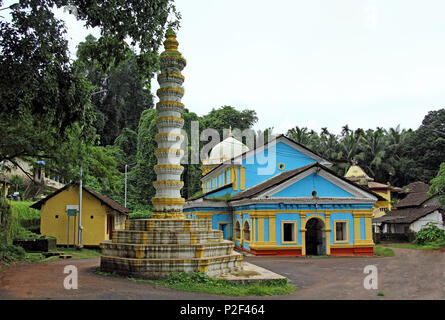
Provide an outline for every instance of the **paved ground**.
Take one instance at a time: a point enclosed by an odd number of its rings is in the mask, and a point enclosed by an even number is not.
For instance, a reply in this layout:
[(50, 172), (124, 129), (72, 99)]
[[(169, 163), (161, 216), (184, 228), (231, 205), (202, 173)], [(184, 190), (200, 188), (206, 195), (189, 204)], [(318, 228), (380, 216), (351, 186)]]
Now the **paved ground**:
[[(439, 252), (403, 249), (394, 249), (396, 256), (383, 258), (369, 257), (289, 258), (245, 256), (246, 261), (265, 268), (289, 278), (292, 283), (298, 286), (299, 290), (290, 295), (269, 297), (243, 297), (243, 299), (378, 299), (445, 299), (445, 252)], [(200, 300), (213, 299), (233, 299), (231, 297), (197, 293), (181, 292), (146, 283), (129, 281), (125, 278), (106, 277), (95, 274), (94, 270), (99, 264), (99, 258), (76, 260), (63, 260), (46, 263), (22, 264), (5, 269), (0, 275), (0, 299), (170, 299), (196, 299)], [(77, 266), (79, 273), (79, 288), (75, 290), (66, 290), (63, 286), (64, 278), (68, 275), (63, 273), (64, 267), (69, 264)], [(375, 265), (378, 270), (378, 290), (366, 290), (363, 285), (363, 281), (366, 276), (363, 269), (368, 265)], [(378, 292), (382, 292), (385, 296), (377, 296)]]

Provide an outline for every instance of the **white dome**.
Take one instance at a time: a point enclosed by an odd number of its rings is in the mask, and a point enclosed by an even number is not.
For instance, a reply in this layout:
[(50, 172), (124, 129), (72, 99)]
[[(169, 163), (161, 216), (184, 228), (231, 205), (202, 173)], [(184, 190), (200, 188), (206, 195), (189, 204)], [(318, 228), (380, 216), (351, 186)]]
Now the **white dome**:
[(219, 143), (211, 150), (209, 158), (205, 159), (202, 163), (207, 165), (211, 164), (219, 164), (227, 160), (229, 160), (245, 152), (249, 151), (249, 148), (241, 142), (235, 139), (231, 136)]

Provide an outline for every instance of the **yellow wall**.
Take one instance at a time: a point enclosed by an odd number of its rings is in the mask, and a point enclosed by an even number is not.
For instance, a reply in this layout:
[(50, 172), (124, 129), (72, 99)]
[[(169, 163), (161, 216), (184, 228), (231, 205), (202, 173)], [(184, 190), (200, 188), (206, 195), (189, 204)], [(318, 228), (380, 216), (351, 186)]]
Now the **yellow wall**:
[(377, 201), (374, 206), (373, 209), (373, 217), (376, 218), (380, 217), (385, 215), (387, 213), (382, 209), (386, 209), (391, 210), (391, 195), (390, 190), (384, 191), (385, 192), (379, 191), (375, 191), (374, 189), (374, 192), (380, 195), (387, 200), (385, 201)]
[[(78, 187), (73, 187), (63, 191), (50, 199), (41, 207), (41, 234), (45, 235), (57, 237), (57, 244), (62, 245), (67, 245), (68, 221), (68, 217), (66, 211), (66, 205), (79, 205), (79, 191)], [(83, 227), (82, 238), (82, 245), (98, 245), (105, 240), (109, 240), (107, 233), (107, 212), (112, 213), (108, 207), (104, 205), (96, 198), (84, 190), (82, 193), (82, 223)], [(69, 244), (78, 243), (78, 216), (76, 217), (70, 217)], [(115, 221), (115, 229), (124, 229), (125, 223), (125, 215), (119, 215)], [(74, 226), (76, 226), (76, 231), (74, 235)]]

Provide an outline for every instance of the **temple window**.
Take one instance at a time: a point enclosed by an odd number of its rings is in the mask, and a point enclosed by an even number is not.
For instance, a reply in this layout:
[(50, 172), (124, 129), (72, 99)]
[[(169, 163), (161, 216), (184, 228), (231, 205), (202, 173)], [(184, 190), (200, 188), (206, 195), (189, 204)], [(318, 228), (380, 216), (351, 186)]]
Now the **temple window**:
[(237, 219), (235, 227), (235, 235), (236, 239), (240, 240), (241, 238), (241, 229), (239, 221)]
[(244, 224), (243, 234), (244, 236), (244, 240), (249, 241), (250, 241), (250, 226), (247, 220), (246, 220)]
[(283, 242), (296, 242), (295, 237), (296, 223), (294, 222), (286, 222), (282, 224), (283, 240)]
[(335, 241), (339, 242), (344, 241), (348, 241), (347, 228), (347, 222), (335, 222)]

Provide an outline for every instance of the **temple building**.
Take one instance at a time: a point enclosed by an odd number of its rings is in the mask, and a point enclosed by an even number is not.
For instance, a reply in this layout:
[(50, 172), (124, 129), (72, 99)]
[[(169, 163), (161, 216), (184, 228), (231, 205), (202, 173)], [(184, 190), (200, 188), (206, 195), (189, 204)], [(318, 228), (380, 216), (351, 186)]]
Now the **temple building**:
[[(373, 255), (372, 227), (371, 222), (374, 204), (381, 197), (372, 191), (343, 177), (339, 176), (329, 169), (332, 163), (284, 135), (280, 135), (264, 145), (251, 150), (232, 137), (225, 140), (211, 151), (209, 157), (203, 163), (202, 194), (186, 200), (183, 211), (188, 218), (211, 221), (213, 229), (221, 229), (224, 238), (234, 240), (236, 248), (258, 255), (300, 256), (315, 255)], [(228, 142), (237, 148), (228, 148)]]
[(378, 200), (375, 204), (373, 210), (373, 218), (377, 218), (383, 216), (392, 209), (392, 201), (391, 197), (393, 192), (399, 193), (403, 190), (400, 188), (391, 186), (389, 183), (385, 184), (374, 181), (374, 179), (368, 176), (361, 167), (358, 166), (358, 162), (354, 159), (351, 166), (345, 174), (345, 178), (349, 180), (362, 186), (368, 187), (372, 191), (380, 196)]

